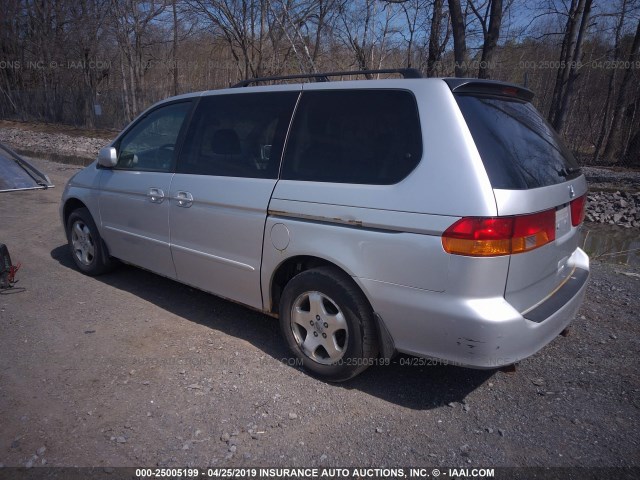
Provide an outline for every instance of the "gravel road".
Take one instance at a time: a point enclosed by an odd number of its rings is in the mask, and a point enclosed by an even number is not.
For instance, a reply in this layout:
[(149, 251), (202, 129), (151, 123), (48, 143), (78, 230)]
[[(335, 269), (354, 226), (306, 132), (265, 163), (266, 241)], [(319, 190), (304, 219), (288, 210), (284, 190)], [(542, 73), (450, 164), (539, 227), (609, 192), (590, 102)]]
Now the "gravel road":
[(324, 384), (292, 366), (274, 319), (135, 268), (123, 266), (111, 274), (91, 279), (74, 270), (57, 213), (63, 185), (77, 167), (44, 161), (33, 162), (50, 176), (57, 187), (51, 190), (7, 193), (0, 196), (0, 242), (7, 243), (14, 262), (22, 262), (17, 289), (0, 295), (0, 460), (2, 466), (284, 466), (535, 466), (640, 467), (640, 378), (638, 367), (640, 348), (640, 269), (594, 262), (586, 300), (569, 333), (511, 371), (482, 371), (444, 366), (423, 365), (409, 357), (398, 357), (391, 366), (371, 368), (346, 385)]

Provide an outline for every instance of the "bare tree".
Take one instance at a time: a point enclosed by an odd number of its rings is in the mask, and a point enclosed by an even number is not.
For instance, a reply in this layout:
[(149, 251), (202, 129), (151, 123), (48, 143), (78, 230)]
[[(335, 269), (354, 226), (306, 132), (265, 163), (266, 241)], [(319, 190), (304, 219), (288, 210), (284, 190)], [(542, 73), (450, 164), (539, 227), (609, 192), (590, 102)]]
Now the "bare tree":
[(39, 79), (42, 90), (41, 98), (43, 102), (40, 113), (44, 118), (48, 118), (54, 121), (61, 121), (63, 117), (63, 110), (61, 77), (65, 66), (60, 67), (54, 63), (62, 51), (62, 47), (65, 43), (64, 32), (60, 27), (65, 22), (67, 5), (61, 1), (53, 1), (51, 2), (29, 2), (25, 4), (27, 20), (26, 42), (24, 48), (32, 59), (43, 60), (43, 67), (36, 70), (36, 74)]
[(24, 32), (24, 19), (22, 2), (18, 0), (6, 1), (3, 10), (4, 19), (0, 31), (0, 56), (5, 62), (4, 68), (0, 68), (0, 95), (4, 101), (0, 102), (0, 111), (6, 116), (20, 114), (20, 106), (19, 91), (24, 89), (24, 76), (19, 68), (13, 68), (19, 66), (24, 59), (24, 45), (20, 40), (19, 32)]
[(326, 29), (330, 22), (332, 17), (335, 13), (336, 7), (338, 0), (318, 0), (315, 3), (316, 9), (310, 13), (307, 22), (315, 24), (315, 31), (312, 54), (312, 59), (314, 64), (318, 61), (322, 48), (322, 39)]
[(502, 0), (488, 0), (483, 15), (474, 4), (472, 0), (468, 0), (468, 4), (471, 9), (478, 19), (482, 29), (483, 41), (483, 46), (479, 68), (478, 77), (486, 79), (491, 77), (492, 63), (500, 34), (500, 30), (503, 14), (503, 4)]
[(373, 48), (372, 32), (374, 18), (377, 12), (375, 3), (375, 0), (365, 0), (364, 4), (358, 8), (354, 3), (347, 1), (342, 1), (339, 7), (339, 16), (345, 43), (352, 49), (355, 59), (357, 68), (361, 70), (366, 70), (371, 68), (370, 60)]
[(571, 97), (575, 81), (579, 73), (578, 64), (581, 58), (582, 46), (589, 20), (592, 0), (572, 0), (563, 37), (560, 59), (560, 67), (557, 74), (552, 103), (549, 115), (549, 119), (553, 127), (558, 131), (562, 131), (566, 119), (568, 103)]
[[(611, 131), (611, 125), (610, 114), (611, 102), (615, 89), (615, 85), (618, 69), (614, 68), (610, 69), (606, 93), (606, 97), (602, 114), (602, 119), (600, 131), (596, 142), (593, 156), (594, 162), (597, 162), (603, 146)], [(613, 62), (617, 62), (622, 57), (621, 48), (621, 38), (627, 12), (627, 4), (628, 0), (622, 0), (620, 8), (620, 14), (616, 23), (614, 41), (613, 58)]]
[(309, 14), (309, 9), (313, 9), (313, 6), (300, 2), (296, 5), (306, 11), (299, 17), (295, 15), (294, 6), (282, 1), (277, 4), (278, 10), (274, 8), (272, 0), (266, 0), (270, 11), (287, 39), (300, 67), (300, 71), (305, 72), (309, 71), (316, 72), (315, 62), (310, 52), (308, 42), (308, 38), (304, 38), (301, 32), (300, 25), (303, 25)]
[(421, 26), (419, 23), (422, 15), (424, 14), (427, 6), (427, 0), (386, 0), (386, 4), (399, 4), (404, 18), (407, 31), (408, 31), (406, 35), (402, 31), (401, 34), (405, 39), (406, 43), (405, 51), (406, 49), (406, 67), (410, 68), (414, 66), (413, 55), (414, 57), (414, 47), (418, 30)]
[(178, 95), (179, 88), (178, 81), (178, 16), (177, 11), (176, 0), (172, 0), (173, 31), (172, 65), (173, 89), (173, 95)]
[(191, 7), (196, 13), (205, 17), (210, 23), (224, 38), (237, 65), (242, 78), (248, 78), (261, 76), (264, 69), (264, 57), (263, 46), (268, 37), (267, 20), (267, 8), (266, 0), (188, 0)]
[[(430, 29), (428, 45), (428, 54), (426, 70), (427, 77), (433, 77), (438, 74), (437, 63), (441, 60), (449, 35), (449, 22), (444, 13), (444, 0), (434, 0), (432, 14), (430, 24)], [(443, 19), (446, 26), (446, 33), (444, 41), (441, 40)]]
[[(365, 70), (382, 67), (389, 57), (397, 53), (396, 46), (392, 39), (402, 36), (398, 27), (398, 18), (401, 14), (401, 8), (397, 8), (397, 4), (404, 2), (373, 0), (354, 1), (342, 0), (337, 6), (337, 10), (335, 31), (339, 39), (351, 52), (352, 58), (347, 65), (355, 65), (358, 70)], [(396, 64), (400, 64), (400, 56), (396, 54)], [(374, 78), (369, 74), (365, 74), (366, 78)]]
[(626, 116), (627, 120), (628, 128), (626, 129), (628, 133), (625, 137), (623, 144), (623, 154), (621, 158), (620, 164), (623, 165), (637, 168), (640, 167), (640, 86), (636, 91), (636, 100), (628, 107)]
[[(636, 24), (640, 10), (637, 0), (617, 0), (606, 5), (588, 0), (543, 0), (523, 6), (532, 19), (529, 26), (517, 26), (518, 35), (506, 38), (508, 15), (514, 0), (46, 0), (4, 0), (0, 42), (0, 117), (118, 127), (156, 100), (180, 92), (223, 87), (244, 77), (288, 73), (417, 65), (429, 76), (453, 74), (439, 65), (450, 54), (456, 61), (456, 74), (526, 82), (536, 93), (534, 103), (552, 119), (572, 148), (583, 155), (595, 146), (595, 161), (631, 162), (640, 155), (640, 85), (634, 68), (638, 63)], [(467, 59), (472, 51), (481, 68), (470, 72)], [(555, 58), (562, 68), (542, 68), (536, 65), (553, 63)], [(611, 69), (598, 62), (622, 60)]]
[(460, 0), (448, 0), (452, 28), (454, 43), (455, 77), (467, 77), (468, 71), (466, 37), (466, 30), (465, 19), (463, 15), (460, 3)]
[[(618, 95), (613, 109), (610, 134), (603, 153), (604, 158), (611, 158), (618, 145), (619, 137), (618, 132), (622, 123), (622, 118), (630, 84), (634, 75), (634, 70), (632, 67), (640, 58), (640, 20), (637, 27), (629, 54), (628, 61), (618, 93)], [(624, 157), (625, 151), (620, 153), (620, 158)], [(634, 113), (638, 110), (634, 107), (633, 111)]]
[(149, 67), (149, 47), (154, 46), (153, 33), (153, 23), (165, 10), (168, 5), (167, 0), (111, 0), (112, 21), (114, 26), (114, 32), (120, 52), (120, 61), (122, 80), (124, 109), (126, 118), (131, 119), (144, 109), (147, 103), (145, 98), (146, 94), (145, 74)]

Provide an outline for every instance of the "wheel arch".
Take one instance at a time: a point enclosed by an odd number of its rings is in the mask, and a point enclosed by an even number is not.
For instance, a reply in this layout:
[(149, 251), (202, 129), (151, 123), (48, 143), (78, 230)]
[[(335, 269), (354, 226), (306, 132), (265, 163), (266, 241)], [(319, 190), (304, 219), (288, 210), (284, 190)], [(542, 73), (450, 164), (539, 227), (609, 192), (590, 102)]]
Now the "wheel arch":
[[(62, 210), (62, 215), (63, 225), (65, 232), (65, 236), (67, 233), (67, 226), (69, 218), (74, 211), (84, 208), (88, 211), (100, 233), (100, 229), (98, 220), (89, 207), (89, 205), (76, 197), (69, 197), (64, 203)], [(105, 256), (109, 259), (111, 257), (109, 248), (104, 239), (101, 236), (101, 247)]]
[(289, 281), (298, 274), (304, 271), (319, 267), (332, 267), (340, 271), (352, 281), (362, 293), (371, 306), (371, 304), (366, 293), (354, 278), (354, 276), (344, 268), (334, 262), (320, 257), (309, 255), (296, 255), (283, 260), (276, 268), (271, 276), (268, 298), (269, 304), (267, 309), (268, 313), (277, 315), (279, 311), (280, 298), (284, 289)]
[(77, 198), (71, 197), (65, 201), (62, 214), (64, 223), (65, 229), (70, 215), (74, 211), (81, 208), (89, 208), (86, 204)]
[(296, 255), (283, 260), (276, 268), (273, 273), (269, 285), (268, 299), (270, 303), (266, 312), (274, 316), (278, 316), (280, 303), (280, 298), (288, 282), (298, 274), (306, 270), (323, 266), (327, 266), (332, 267), (343, 273), (360, 291), (372, 310), (376, 325), (380, 353), (382, 357), (390, 359), (394, 357), (397, 351), (393, 337), (387, 328), (384, 321), (375, 310), (371, 301), (366, 291), (360, 284), (355, 276), (351, 274), (344, 268), (334, 262), (323, 258), (310, 255)]

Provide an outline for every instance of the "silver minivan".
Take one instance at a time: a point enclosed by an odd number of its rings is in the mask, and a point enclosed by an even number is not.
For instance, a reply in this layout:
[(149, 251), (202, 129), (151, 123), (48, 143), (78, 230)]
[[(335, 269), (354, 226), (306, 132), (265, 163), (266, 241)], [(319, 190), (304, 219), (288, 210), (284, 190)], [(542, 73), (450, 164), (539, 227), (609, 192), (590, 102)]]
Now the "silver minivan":
[[(398, 352), (470, 367), (493, 368), (515, 363), (537, 352), (568, 326), (581, 302), (589, 273), (589, 257), (578, 247), (587, 191), (586, 181), (571, 153), (531, 104), (532, 92), (517, 85), (473, 79), (421, 79), (415, 71), (399, 70), (405, 79), (327, 81), (250, 87), (264, 78), (243, 82), (235, 88), (177, 96), (154, 105), (132, 122), (94, 162), (71, 178), (62, 196), (61, 215), (74, 261), (89, 276), (104, 273), (120, 260), (278, 317), (288, 346), (309, 372), (331, 381), (345, 381), (372, 365), (386, 363)], [(313, 74), (306, 79), (326, 80), (334, 74)]]

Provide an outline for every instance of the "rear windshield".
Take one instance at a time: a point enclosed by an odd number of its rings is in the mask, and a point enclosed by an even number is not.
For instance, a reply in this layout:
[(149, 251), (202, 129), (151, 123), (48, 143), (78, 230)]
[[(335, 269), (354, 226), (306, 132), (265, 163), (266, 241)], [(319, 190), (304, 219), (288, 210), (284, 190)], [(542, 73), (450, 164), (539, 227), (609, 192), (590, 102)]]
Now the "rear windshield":
[(462, 95), (458, 94), (456, 99), (470, 130), (494, 189), (528, 189), (554, 185), (579, 176), (580, 172), (577, 162), (556, 133), (531, 104), (520, 100), (497, 97)]

